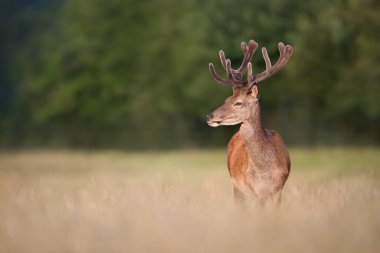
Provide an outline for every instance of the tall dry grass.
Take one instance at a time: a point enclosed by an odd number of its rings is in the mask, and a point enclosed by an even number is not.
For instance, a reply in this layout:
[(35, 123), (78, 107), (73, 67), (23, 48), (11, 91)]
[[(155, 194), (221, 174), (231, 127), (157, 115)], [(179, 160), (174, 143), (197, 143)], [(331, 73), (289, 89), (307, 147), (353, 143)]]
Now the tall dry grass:
[(380, 149), (314, 149), (310, 150), (291, 150), (293, 170), (284, 190), (281, 209), (261, 208), (253, 204), (243, 208), (236, 206), (233, 199), (230, 180), (226, 169), (224, 151), (190, 151), (155, 153), (85, 152), (25, 152), (0, 154), (0, 252), (261, 252), (380, 252)]

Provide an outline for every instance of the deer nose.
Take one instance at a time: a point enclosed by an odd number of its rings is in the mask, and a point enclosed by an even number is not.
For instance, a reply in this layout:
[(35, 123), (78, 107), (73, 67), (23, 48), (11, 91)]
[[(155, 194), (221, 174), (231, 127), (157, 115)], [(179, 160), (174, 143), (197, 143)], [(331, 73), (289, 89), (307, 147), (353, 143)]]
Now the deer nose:
[(210, 120), (215, 116), (211, 113), (206, 116), (208, 122)]

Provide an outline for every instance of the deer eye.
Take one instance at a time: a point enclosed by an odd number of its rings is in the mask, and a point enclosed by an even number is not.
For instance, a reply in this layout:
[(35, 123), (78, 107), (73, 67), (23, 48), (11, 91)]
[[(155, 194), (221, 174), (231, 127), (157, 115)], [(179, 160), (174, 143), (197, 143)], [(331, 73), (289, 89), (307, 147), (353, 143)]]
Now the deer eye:
[(243, 104), (241, 102), (237, 102), (233, 105), (236, 106), (241, 106)]

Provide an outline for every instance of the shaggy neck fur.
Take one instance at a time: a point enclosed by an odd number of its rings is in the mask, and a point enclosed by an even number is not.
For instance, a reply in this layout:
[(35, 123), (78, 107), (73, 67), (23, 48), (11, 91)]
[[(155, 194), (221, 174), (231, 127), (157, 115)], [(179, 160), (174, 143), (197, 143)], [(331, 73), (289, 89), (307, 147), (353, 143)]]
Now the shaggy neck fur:
[(261, 119), (260, 108), (259, 102), (258, 101), (253, 104), (251, 117), (246, 120), (242, 122), (239, 132), (240, 136), (244, 139), (248, 152), (252, 159), (258, 166), (265, 158), (262, 157), (263, 152), (265, 149), (268, 155), (268, 143), (267, 136), (265, 130), (262, 125)]
[(259, 140), (264, 137), (265, 133), (264, 129), (261, 122), (260, 106), (258, 101), (256, 101), (252, 106), (252, 112), (250, 118), (247, 119), (242, 122), (239, 132), (244, 139), (257, 140)]

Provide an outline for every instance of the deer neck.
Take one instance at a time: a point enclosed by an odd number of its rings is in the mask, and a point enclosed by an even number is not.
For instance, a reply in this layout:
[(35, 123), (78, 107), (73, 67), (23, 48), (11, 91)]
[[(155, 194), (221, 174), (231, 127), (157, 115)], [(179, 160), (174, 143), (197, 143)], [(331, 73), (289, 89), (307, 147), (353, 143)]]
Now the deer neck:
[(239, 134), (243, 138), (248, 149), (250, 154), (258, 153), (254, 152), (261, 149), (265, 146), (266, 142), (266, 137), (265, 130), (262, 125), (261, 119), (260, 106), (258, 101), (252, 105), (252, 112), (251, 116), (247, 120), (243, 121), (240, 127)]

